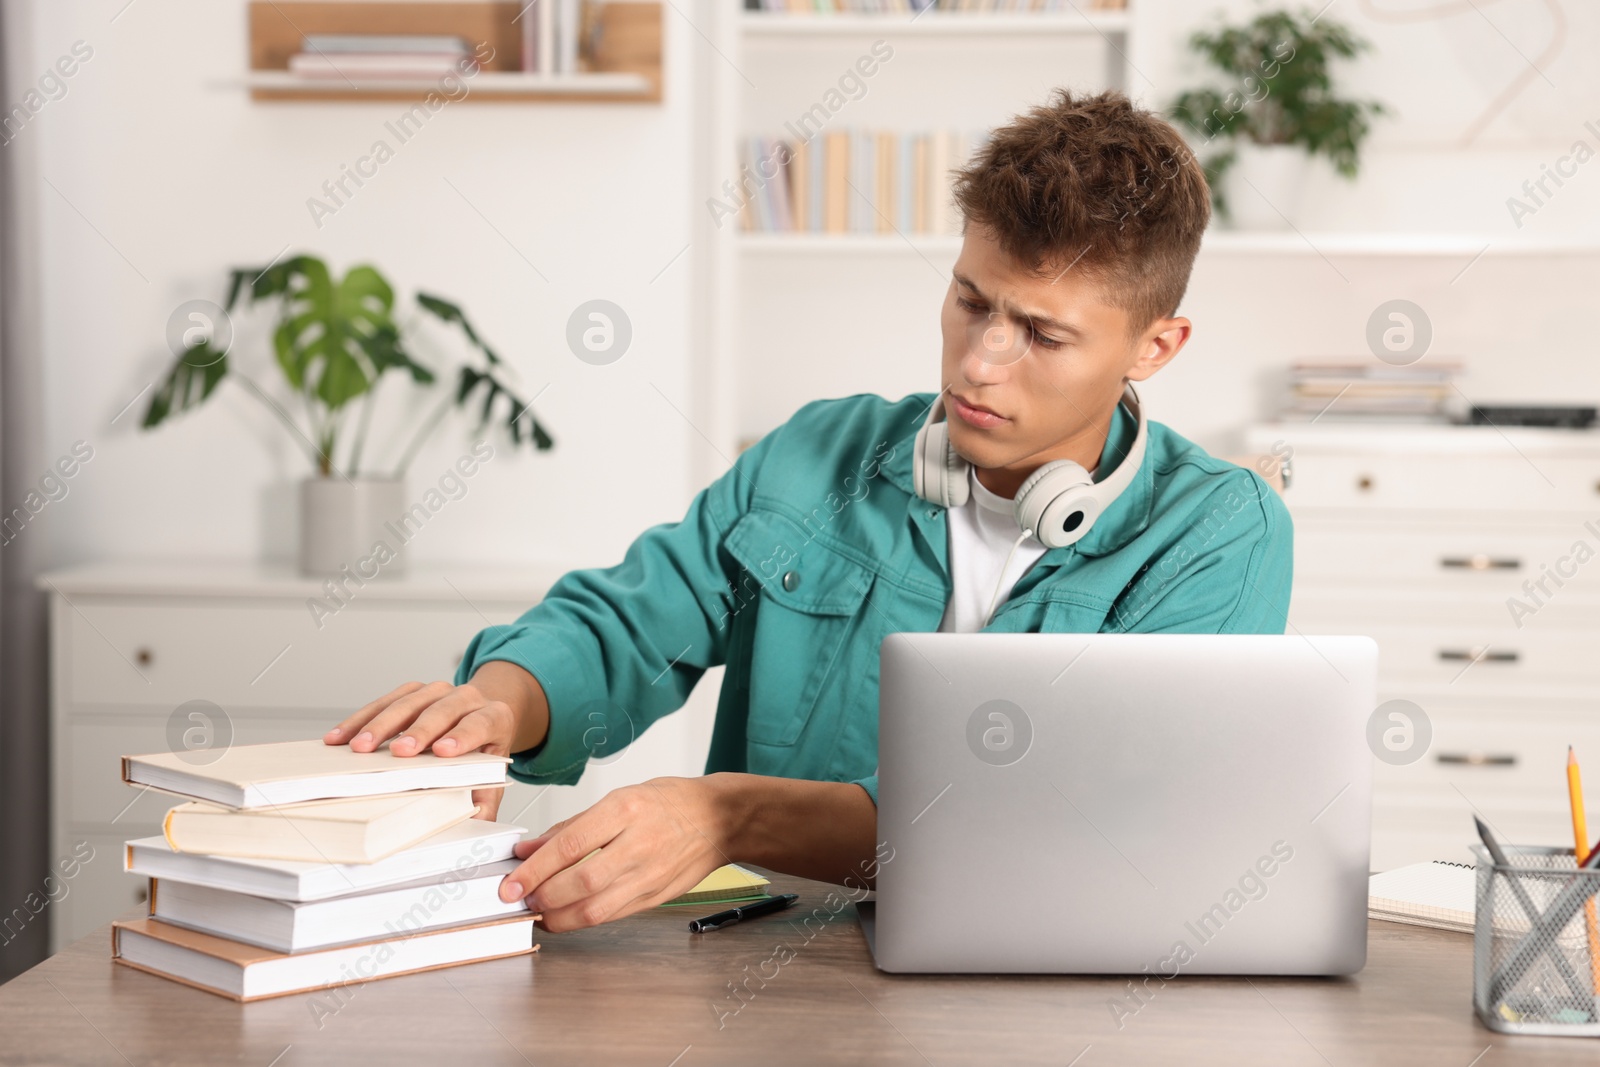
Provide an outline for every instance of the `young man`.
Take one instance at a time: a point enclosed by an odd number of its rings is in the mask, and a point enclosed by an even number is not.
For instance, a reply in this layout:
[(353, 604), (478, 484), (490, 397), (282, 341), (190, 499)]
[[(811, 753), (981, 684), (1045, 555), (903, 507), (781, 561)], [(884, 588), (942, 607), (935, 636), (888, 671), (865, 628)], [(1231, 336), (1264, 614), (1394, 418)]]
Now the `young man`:
[[(568, 573), (517, 623), (483, 630), (468, 649), (453, 685), (409, 683), (367, 705), (326, 736), (365, 752), (388, 740), (397, 755), (483, 751), (512, 756), (512, 775), (530, 783), (575, 783), (589, 758), (618, 750), (656, 719), (680, 707), (706, 668), (727, 665), (705, 777), (658, 779), (613, 791), (591, 808), (517, 847), (523, 863), (502, 882), (502, 899), (524, 898), (552, 932), (592, 925), (648, 908), (685, 891), (717, 866), (738, 860), (830, 882), (871, 881), (875, 848), (879, 644), (889, 633), (913, 631), (1282, 633), (1291, 583), (1291, 532), (1286, 510), (1262, 480), (1151, 422), (1133, 478), (1073, 545), (1049, 548), (1019, 523), (1012, 499), (1042, 464), (1071, 459), (1103, 481), (1117, 471), (1135, 437), (1136, 421), (1118, 399), (1178, 355), (1192, 326), (1176, 313), (1210, 212), (1203, 172), (1172, 127), (1115, 92), (1085, 98), (1063, 93), (996, 132), (954, 185), (966, 232), (942, 310), (941, 392), (892, 401), (869, 394), (810, 404), (739, 457), (735, 467), (696, 497), (683, 521), (646, 530), (616, 567)], [(926, 415), (941, 402), (953, 458), (948, 508), (918, 495), (913, 452)]]

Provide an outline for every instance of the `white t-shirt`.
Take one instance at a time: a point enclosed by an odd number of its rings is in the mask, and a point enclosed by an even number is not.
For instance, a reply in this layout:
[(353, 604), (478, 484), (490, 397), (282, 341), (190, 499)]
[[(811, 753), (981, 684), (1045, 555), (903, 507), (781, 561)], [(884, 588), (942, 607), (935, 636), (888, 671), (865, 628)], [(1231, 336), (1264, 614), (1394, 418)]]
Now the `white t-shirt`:
[(978, 479), (975, 468), (969, 468), (970, 495), (967, 504), (948, 509), (948, 552), (952, 581), (952, 593), (938, 631), (943, 632), (975, 632), (982, 629), (991, 600), (997, 607), (1005, 602), (1016, 582), (1048, 549), (1032, 535), (1017, 544), (1023, 532), (1015, 517), (1014, 502), (987, 490)]

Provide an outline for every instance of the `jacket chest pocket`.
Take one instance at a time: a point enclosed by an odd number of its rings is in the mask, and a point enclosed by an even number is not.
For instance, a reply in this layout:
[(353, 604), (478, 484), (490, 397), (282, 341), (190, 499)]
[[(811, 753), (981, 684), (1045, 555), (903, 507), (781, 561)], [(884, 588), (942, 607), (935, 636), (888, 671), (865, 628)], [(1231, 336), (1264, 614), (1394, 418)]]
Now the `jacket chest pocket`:
[(819, 699), (826, 695), (831, 706), (842, 704), (851, 672), (860, 673), (864, 667), (851, 652), (861, 644), (863, 603), (876, 577), (870, 569), (813, 540), (802, 526), (777, 513), (752, 511), (733, 526), (724, 546), (761, 588), (753, 613), (746, 609), (739, 616), (741, 625), (754, 626), (749, 640), (747, 741), (766, 745), (793, 746), (813, 719)]

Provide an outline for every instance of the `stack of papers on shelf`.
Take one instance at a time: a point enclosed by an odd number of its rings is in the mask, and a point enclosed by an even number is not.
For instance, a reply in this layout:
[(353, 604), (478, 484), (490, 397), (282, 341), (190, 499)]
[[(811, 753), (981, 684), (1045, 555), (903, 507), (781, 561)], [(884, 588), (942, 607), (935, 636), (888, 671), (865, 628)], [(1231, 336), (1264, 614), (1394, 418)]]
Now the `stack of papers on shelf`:
[(1337, 421), (1398, 422), (1450, 422), (1465, 402), (1455, 383), (1462, 370), (1461, 363), (1433, 360), (1406, 365), (1391, 365), (1368, 358), (1363, 360), (1295, 363), (1290, 369), (1289, 394), (1283, 413), (1283, 418)]
[(196, 798), (167, 812), (162, 835), (127, 842), (125, 868), (150, 880), (150, 918), (113, 925), (113, 957), (120, 963), (241, 1000), (346, 984), (440, 967), (534, 952), (534, 919), (520, 900), (508, 904), (498, 899), (499, 882), (517, 865), (511, 850), (525, 831), (520, 827), (474, 820), (471, 789), (504, 785), (506, 758), (476, 753), (448, 760), (426, 754), (402, 759), (383, 751), (361, 753), (316, 741), (231, 747), (212, 763), (196, 766), (171, 753), (123, 758), (124, 781)]
[(451, 36), (336, 34), (321, 35), (313, 34), (304, 38), (301, 52), (289, 56), (288, 67), (293, 74), (312, 79), (374, 80), (430, 79), (464, 71), (463, 65), (472, 63), (470, 49), (463, 38)]

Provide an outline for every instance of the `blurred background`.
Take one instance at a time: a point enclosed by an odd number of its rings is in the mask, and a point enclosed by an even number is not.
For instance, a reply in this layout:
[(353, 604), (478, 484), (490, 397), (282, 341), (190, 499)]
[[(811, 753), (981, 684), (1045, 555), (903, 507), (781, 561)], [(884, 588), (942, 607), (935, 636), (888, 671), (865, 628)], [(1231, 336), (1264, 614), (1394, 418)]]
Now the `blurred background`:
[[(201, 0), (4, 0), (0, 329), (0, 686), (0, 978), (136, 904), (119, 843), (153, 831), (166, 804), (119, 783), (119, 755), (314, 735), (400, 681), (449, 677), (473, 632), (525, 610), (563, 570), (613, 563), (645, 526), (673, 520), (746, 444), (816, 397), (929, 390), (937, 384), (937, 313), (960, 242), (946, 178), (994, 127), (1058, 89), (1120, 89), (1179, 124), (1223, 198), (1181, 310), (1196, 326), (1184, 355), (1143, 391), (1149, 414), (1211, 450), (1280, 477), (1298, 529), (1293, 633), (1372, 633), (1383, 647), (1381, 700), (1369, 732), (1378, 767), (1373, 868), (1464, 856), (1474, 810), (1512, 840), (1563, 844), (1565, 745), (1600, 767), (1597, 583), (1584, 566), (1600, 547), (1600, 440), (1590, 428), (1600, 384), (1593, 330), (1600, 257), (1600, 9), (1579, 0), (1343, 0), (1314, 4), (977, 0), (967, 3), (542, 0), (543, 4)], [(705, 679), (688, 707), (633, 744), (611, 737), (580, 786), (511, 789), (500, 817), (538, 831), (624, 782), (701, 769), (718, 679)], [(95, 856), (65, 883), (56, 862), (86, 841)], [(354, 357), (317, 347), (331, 335), (349, 337)]]

